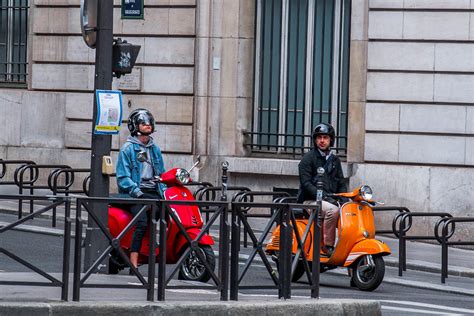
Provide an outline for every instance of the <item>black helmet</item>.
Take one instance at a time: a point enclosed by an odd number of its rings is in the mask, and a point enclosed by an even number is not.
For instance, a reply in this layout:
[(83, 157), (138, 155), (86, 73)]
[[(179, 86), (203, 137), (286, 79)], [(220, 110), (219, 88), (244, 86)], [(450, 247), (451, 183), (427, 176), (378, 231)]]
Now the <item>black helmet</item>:
[(319, 123), (314, 129), (312, 135), (313, 143), (317, 136), (318, 135), (328, 135), (330, 138), (330, 147), (333, 147), (335, 142), (335, 131), (333, 127), (329, 124), (325, 123)]
[(142, 123), (149, 124), (152, 126), (152, 130), (150, 134), (155, 131), (155, 121), (153, 116), (148, 110), (140, 108), (135, 110), (130, 113), (127, 124), (130, 132), (132, 136), (141, 135), (146, 135), (142, 133), (139, 133), (139, 124)]

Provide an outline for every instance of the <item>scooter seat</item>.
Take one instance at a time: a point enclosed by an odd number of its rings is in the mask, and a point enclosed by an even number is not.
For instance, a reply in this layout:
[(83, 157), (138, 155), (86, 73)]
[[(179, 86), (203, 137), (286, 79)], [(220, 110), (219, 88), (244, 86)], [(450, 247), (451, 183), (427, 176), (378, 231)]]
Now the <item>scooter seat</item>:
[[(109, 204), (110, 207), (114, 207), (117, 208), (130, 212), (132, 207), (134, 206), (134, 204), (130, 204), (117, 202), (113, 202)], [(118, 193), (119, 194), (110, 194), (110, 198), (127, 198), (130, 196), (122, 194)]]
[(131, 207), (135, 206), (132, 204), (128, 204), (114, 203), (110, 203), (109, 206), (112, 207), (118, 208), (129, 212), (131, 211)]
[(295, 218), (306, 218), (308, 217), (308, 213), (305, 209), (301, 208), (294, 208), (293, 211)]

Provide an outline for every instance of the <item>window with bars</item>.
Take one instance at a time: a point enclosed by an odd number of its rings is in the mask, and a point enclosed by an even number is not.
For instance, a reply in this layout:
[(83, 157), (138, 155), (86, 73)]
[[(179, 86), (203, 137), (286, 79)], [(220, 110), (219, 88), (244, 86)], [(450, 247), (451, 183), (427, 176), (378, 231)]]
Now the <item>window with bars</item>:
[(341, 156), (346, 155), (347, 141), (348, 74), (349, 63), (350, 0), (257, 0), (254, 109), (252, 132), (247, 133), (251, 142), (245, 143), (255, 152), (275, 152), (291, 154), (295, 156), (303, 153), (312, 146), (311, 133), (314, 126), (321, 122), (331, 123), (337, 131), (336, 149)]
[(26, 84), (27, 72), (27, 51), (28, 21), (28, 0), (0, 0), (0, 84), (5, 85), (5, 84), (12, 85), (10, 84), (22, 85)]

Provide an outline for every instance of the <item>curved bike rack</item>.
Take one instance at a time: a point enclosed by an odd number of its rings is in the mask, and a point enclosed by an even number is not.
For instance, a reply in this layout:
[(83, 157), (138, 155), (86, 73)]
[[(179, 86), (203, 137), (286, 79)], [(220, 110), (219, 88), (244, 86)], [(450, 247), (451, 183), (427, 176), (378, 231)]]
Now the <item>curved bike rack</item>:
[[(33, 161), (29, 160), (6, 160), (0, 159), (0, 164), (1, 170), (0, 175), (0, 179), (3, 179), (5, 177), (7, 170), (7, 165), (20, 165), (20, 166), (16, 168), (14, 173), (16, 176), (16, 172), (17, 174), (19, 168), (21, 168), (26, 165), (32, 165), (37, 164)], [(16, 181), (0, 181), (0, 185), (16, 185)], [(22, 207), (23, 201), (24, 200), (19, 199), (18, 202), (18, 213), (19, 219), (21, 218), (20, 213), (20, 207)], [(30, 202), (30, 210), (34, 209), (33, 208), (34, 201), (30, 199), (29, 204)], [(23, 190), (20, 186), (18, 189), (19, 190), (18, 194), (21, 195), (23, 194)], [(30, 181), (32, 180), (33, 176), (32, 172), (30, 172)], [(31, 191), (29, 195), (32, 195)]]
[[(376, 206), (378, 207), (374, 207), (371, 209), (375, 212), (385, 212), (398, 211), (399, 213), (395, 215), (395, 216), (392, 222), (392, 229), (380, 230), (376, 230), (376, 234), (385, 234), (392, 233), (398, 238), (396, 231), (396, 226), (402, 214), (407, 213), (411, 212), (410, 211), (409, 209), (405, 207), (389, 206)], [(411, 221), (411, 218), (409, 220)]]
[[(15, 170), (14, 177), (14, 183), (18, 186), (19, 190), (19, 194), (23, 194), (23, 189), (29, 189), (30, 195), (34, 195), (34, 189), (50, 189), (49, 185), (35, 185), (35, 182), (38, 180), (39, 176), (40, 169), (56, 169), (51, 172), (54, 173), (62, 169), (71, 169), (71, 167), (67, 165), (52, 165), (46, 164), (42, 165), (36, 164), (28, 164), (20, 167)], [(23, 202), (19, 203), (18, 216), (19, 220), (23, 215)], [(53, 213), (52, 226), (56, 228), (56, 206), (52, 210)], [(34, 212), (33, 208), (34, 204), (32, 199), (30, 205), (30, 214)], [(25, 178), (25, 173), (29, 171), (30, 178), (27, 181)], [(49, 174), (48, 181), (51, 176), (51, 174)]]
[[(474, 241), (448, 241), (454, 235), (455, 231), (456, 223), (474, 223), (474, 217), (452, 217), (439, 220), (436, 224), (434, 231), (435, 237), (437, 241), (441, 244), (442, 249), (441, 258), (442, 256), (441, 267), (441, 283), (445, 283), (445, 279), (448, 278), (448, 246), (459, 245), (472, 246), (474, 245)], [(439, 233), (441, 229), (441, 236)]]
[[(204, 201), (215, 202), (217, 198), (217, 194), (218, 192), (222, 192), (223, 188), (222, 186), (214, 187), (216, 186), (212, 186), (208, 187), (205, 187), (198, 190), (194, 195), (197, 201)], [(247, 187), (241, 186), (227, 186), (226, 189), (228, 191), (249, 191), (251, 190)], [(204, 207), (200, 210), (206, 214), (206, 221), (210, 220), (209, 219), (209, 213), (213, 212), (213, 210), (209, 207)]]
[[(242, 191), (237, 193), (233, 196), (232, 201), (242, 203), (247, 201), (251, 203), (254, 202), (254, 196), (269, 196), (274, 197), (273, 203), (281, 203), (274, 200), (283, 197), (290, 197), (289, 193), (285, 192), (265, 191)], [(272, 217), (275, 209), (270, 209), (270, 214), (267, 215), (263, 214), (256, 215), (248, 214), (249, 207), (247, 208), (243, 208), (241, 209), (243, 216), (248, 217)], [(248, 235), (246, 227), (244, 225), (244, 232), (243, 230), (244, 235), (243, 246), (246, 248), (248, 245)]]
[(444, 212), (435, 212), (431, 213), (423, 212), (405, 212), (399, 214), (394, 218), (393, 223), (393, 233), (398, 237), (399, 241), (399, 265), (398, 263), (399, 276), (402, 276), (404, 270), (406, 272), (406, 240), (437, 240), (436, 235), (430, 236), (426, 236), (415, 235), (407, 236), (408, 231), (412, 228), (413, 218), (426, 217), (440, 217), (439, 221), (444, 222), (444, 218), (452, 218), (451, 214)]

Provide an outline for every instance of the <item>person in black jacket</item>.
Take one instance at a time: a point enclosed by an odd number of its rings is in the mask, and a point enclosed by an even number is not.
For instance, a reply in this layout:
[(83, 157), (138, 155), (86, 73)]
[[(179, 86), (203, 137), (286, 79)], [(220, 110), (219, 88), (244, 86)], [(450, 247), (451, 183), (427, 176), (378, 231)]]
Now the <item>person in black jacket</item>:
[[(305, 154), (299, 164), (300, 191), (298, 198), (298, 203), (311, 204), (315, 204), (317, 189), (316, 185), (318, 181), (322, 181), (323, 185), (323, 196), (322, 209), (319, 215), (323, 222), (322, 225), (323, 255), (330, 257), (334, 251), (335, 237), (336, 229), (339, 217), (339, 208), (338, 201), (326, 194), (347, 192), (347, 188), (344, 178), (340, 159), (331, 151), (331, 147), (334, 146), (335, 138), (335, 130), (330, 124), (322, 123), (314, 128), (312, 136), (314, 147), (312, 150)], [(325, 171), (323, 175), (317, 175), (317, 169), (322, 166)]]

